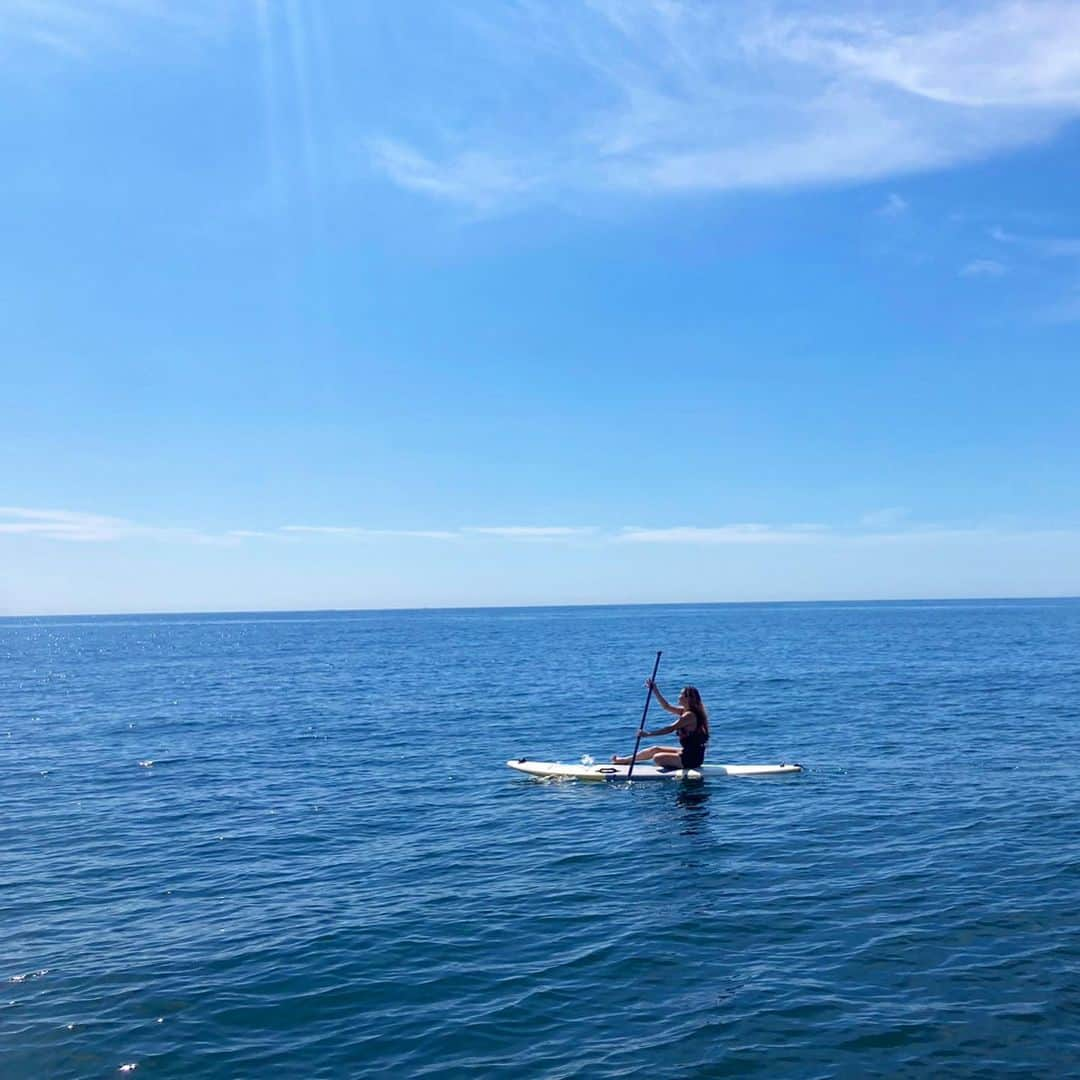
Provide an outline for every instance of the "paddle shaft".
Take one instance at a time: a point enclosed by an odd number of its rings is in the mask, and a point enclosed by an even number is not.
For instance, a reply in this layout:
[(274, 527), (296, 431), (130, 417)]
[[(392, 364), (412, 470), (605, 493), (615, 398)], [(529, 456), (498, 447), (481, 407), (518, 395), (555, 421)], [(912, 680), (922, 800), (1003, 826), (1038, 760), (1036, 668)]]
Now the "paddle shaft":
[(633, 753), (629, 765), (627, 776), (627, 781), (632, 778), (635, 761), (641, 739), (653, 693), (653, 689), (662, 653), (658, 650), (653, 671), (649, 682), (647, 695)]

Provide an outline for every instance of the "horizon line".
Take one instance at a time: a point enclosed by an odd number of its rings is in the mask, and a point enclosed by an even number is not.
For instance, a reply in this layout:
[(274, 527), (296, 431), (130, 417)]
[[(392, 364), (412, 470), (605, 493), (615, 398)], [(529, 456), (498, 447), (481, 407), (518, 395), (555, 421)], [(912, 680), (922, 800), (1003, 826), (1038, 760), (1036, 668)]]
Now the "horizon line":
[(790, 606), (868, 604), (882, 605), (905, 603), (929, 604), (938, 603), (1018, 603), (1028, 601), (1080, 601), (1080, 595), (1064, 594), (1037, 594), (1008, 596), (920, 596), (898, 597), (798, 599), (614, 602), (570, 602), (566, 603), (442, 605), (388, 607), (205, 609), (182, 610), (42, 613), (29, 612), (0, 614), (0, 621), (34, 619), (104, 618), (267, 615), (326, 615), (521, 610), (560, 610), (586, 608), (649, 607)]

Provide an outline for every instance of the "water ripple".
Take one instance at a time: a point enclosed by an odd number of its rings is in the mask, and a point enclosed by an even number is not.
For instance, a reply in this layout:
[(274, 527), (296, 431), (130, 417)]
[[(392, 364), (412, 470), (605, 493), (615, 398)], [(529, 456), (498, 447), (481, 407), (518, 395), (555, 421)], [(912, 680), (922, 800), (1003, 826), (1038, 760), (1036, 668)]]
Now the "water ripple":
[[(1072, 747), (1080, 714), (1080, 603), (770, 606), (0, 621), (5, 663), (0, 673), (0, 921), (6, 930), (0, 977), (0, 1072), (5, 1078), (466, 1075), (700, 1077), (1068, 1076), (1080, 1057), (1078, 767)], [(699, 784), (544, 784), (510, 775), (501, 762), (522, 754), (574, 760), (627, 749), (640, 713), (641, 666), (661, 644), (672, 662), (665, 686), (690, 677), (709, 693), (718, 759), (804, 761), (802, 776)]]

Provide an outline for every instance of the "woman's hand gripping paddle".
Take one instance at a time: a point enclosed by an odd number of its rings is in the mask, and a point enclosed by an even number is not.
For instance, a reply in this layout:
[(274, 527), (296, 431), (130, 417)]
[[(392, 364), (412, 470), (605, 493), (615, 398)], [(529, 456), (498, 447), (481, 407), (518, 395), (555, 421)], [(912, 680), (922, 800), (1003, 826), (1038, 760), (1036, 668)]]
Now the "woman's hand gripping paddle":
[(644, 729), (651, 700), (656, 676), (661, 658), (662, 652), (657, 651), (653, 672), (648, 684), (648, 691), (633, 753), (628, 768), (627, 780), (631, 779), (637, 754)]

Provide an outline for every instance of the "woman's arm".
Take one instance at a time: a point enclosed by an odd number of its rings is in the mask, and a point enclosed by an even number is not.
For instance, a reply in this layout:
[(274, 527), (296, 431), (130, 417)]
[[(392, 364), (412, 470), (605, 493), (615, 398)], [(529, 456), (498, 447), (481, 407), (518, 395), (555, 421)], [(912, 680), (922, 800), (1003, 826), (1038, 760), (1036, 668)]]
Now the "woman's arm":
[(677, 708), (673, 708), (672, 712), (678, 714), (678, 718), (674, 724), (670, 724), (665, 728), (659, 728), (655, 731), (647, 731), (642, 727), (642, 734), (650, 739), (655, 735), (669, 735), (680, 728), (684, 728), (697, 722), (697, 717), (690, 712), (683, 712)]
[(653, 737), (660, 736), (672, 733), (679, 727), (679, 722), (675, 723), (654, 731), (641, 730), (640, 734), (645, 737)]
[(641, 734), (647, 737), (652, 737), (664, 735), (672, 733), (688, 725), (695, 720), (692, 713), (678, 710), (671, 710), (679, 714), (679, 719), (674, 723), (662, 728), (651, 732), (642, 729)]
[[(653, 693), (661, 707), (674, 715), (682, 716), (682, 710), (673, 706), (665, 699), (656, 683), (649, 679), (645, 685), (651, 686)], [(673, 728), (668, 730), (675, 730)]]

